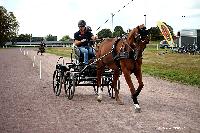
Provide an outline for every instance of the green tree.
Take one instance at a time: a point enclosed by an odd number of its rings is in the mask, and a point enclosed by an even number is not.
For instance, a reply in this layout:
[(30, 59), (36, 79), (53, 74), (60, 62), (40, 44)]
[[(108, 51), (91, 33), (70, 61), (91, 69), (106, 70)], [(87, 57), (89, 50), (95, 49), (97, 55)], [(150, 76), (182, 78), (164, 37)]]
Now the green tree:
[(16, 17), (15, 17), (13, 12), (7, 12), (7, 10), (2, 6), (0, 6), (0, 46), (6, 45), (4, 44), (8, 41), (14, 41), (15, 37), (16, 38), (19, 26), (18, 21), (17, 23)]
[(30, 42), (31, 34), (21, 34), (17, 37), (16, 41), (19, 42)]
[(150, 35), (151, 42), (152, 41), (154, 41), (163, 40), (164, 38), (161, 33), (159, 29), (159, 27), (152, 27), (149, 29)]
[(121, 26), (117, 26), (114, 28), (113, 37), (119, 37), (123, 35), (125, 33), (122, 27)]
[(69, 35), (67, 35), (63, 36), (60, 40), (61, 41), (66, 41), (70, 39)]
[[(149, 29), (150, 33), (150, 37), (152, 38), (149, 38), (153, 41), (163, 40), (164, 38), (158, 26), (156, 27), (152, 27)], [(173, 29), (172, 27), (164, 22), (163, 22), (168, 28), (172, 36), (174, 36)]]
[(54, 36), (50, 34), (46, 36), (46, 41), (57, 41), (57, 36)]
[(112, 33), (110, 29), (103, 29), (97, 33), (98, 37), (101, 38), (111, 38), (112, 37)]

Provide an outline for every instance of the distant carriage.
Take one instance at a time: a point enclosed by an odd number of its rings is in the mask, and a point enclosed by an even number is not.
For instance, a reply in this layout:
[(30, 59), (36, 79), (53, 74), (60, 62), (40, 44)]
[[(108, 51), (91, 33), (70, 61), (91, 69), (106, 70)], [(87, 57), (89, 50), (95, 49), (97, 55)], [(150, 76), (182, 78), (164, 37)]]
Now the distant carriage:
[(41, 42), (41, 43), (37, 52), (37, 56), (39, 52), (40, 53), (41, 53), (42, 56), (42, 53), (45, 53), (45, 46), (46, 46), (44, 42)]

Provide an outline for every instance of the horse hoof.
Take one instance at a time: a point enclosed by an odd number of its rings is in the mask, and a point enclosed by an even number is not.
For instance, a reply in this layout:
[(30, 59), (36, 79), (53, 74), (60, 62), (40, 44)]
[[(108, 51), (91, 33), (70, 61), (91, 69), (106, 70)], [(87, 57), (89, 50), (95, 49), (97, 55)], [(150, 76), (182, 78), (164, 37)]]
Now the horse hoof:
[(124, 103), (120, 100), (119, 100), (116, 102), (120, 105), (124, 105)]
[(141, 108), (140, 108), (139, 104), (135, 104), (134, 103), (135, 113), (140, 113), (141, 112)]
[(97, 99), (98, 102), (101, 102), (103, 100)]
[(102, 100), (102, 96), (98, 96), (97, 99), (98, 102), (101, 102)]

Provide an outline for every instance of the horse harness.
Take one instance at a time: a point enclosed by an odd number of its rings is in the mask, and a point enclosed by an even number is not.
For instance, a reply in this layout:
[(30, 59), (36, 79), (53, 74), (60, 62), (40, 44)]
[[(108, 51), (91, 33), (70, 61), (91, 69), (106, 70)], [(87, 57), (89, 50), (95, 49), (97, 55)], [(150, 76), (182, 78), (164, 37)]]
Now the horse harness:
[[(128, 43), (125, 43), (125, 41), (126, 37), (118, 37), (116, 41), (113, 43), (112, 48), (108, 53), (94, 60), (94, 62), (90, 64), (93, 64), (98, 61), (102, 60), (102, 59), (110, 54), (112, 54), (113, 59), (116, 65), (119, 69), (121, 69), (120, 62), (121, 59), (131, 59), (135, 61), (136, 60), (139, 58), (143, 58), (142, 57), (138, 57), (138, 53), (137, 48), (135, 51), (133, 48), (132, 49)], [(118, 54), (116, 51), (117, 44), (118, 44), (121, 39), (122, 41), (125, 45), (124, 46), (126, 47), (122, 47), (121, 46), (120, 51)], [(129, 52), (127, 49), (128, 46), (130, 50), (131, 49)]]
[[(134, 61), (138, 59), (138, 58), (142, 58), (143, 57), (138, 57), (138, 53), (137, 49), (134, 49), (125, 41), (126, 37), (122, 37), (124, 38), (117, 38), (117, 39), (113, 44), (111, 52), (112, 50), (112, 56), (116, 65), (119, 67), (117, 68), (121, 68), (120, 64), (120, 60), (123, 59), (132, 59)], [(122, 42), (124, 45), (125, 46), (120, 48), (120, 52), (118, 53), (116, 52), (116, 48), (118, 43), (121, 39), (122, 41)]]

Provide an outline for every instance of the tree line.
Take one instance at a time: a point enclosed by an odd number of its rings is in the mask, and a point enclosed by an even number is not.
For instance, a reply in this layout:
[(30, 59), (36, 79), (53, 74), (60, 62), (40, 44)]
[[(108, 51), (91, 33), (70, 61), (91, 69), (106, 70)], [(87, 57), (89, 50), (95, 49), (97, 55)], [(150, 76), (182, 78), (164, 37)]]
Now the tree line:
[(32, 34), (22, 34), (18, 35), (17, 37), (15, 37), (14, 41), (17, 42), (34, 42), (45, 41), (43, 40), (48, 41), (57, 41), (57, 36), (54, 36), (50, 34), (45, 37), (33, 37)]
[[(2, 6), (0, 6), (0, 46), (4, 46), (6, 42), (10, 41), (14, 43), (17, 42), (25, 42), (44, 41), (42, 40), (51, 41), (57, 41), (57, 36), (54, 36), (50, 34), (45, 37), (32, 37), (32, 35), (30, 34), (22, 34), (18, 35), (18, 29), (20, 26), (13, 12), (9, 12)], [(123, 30), (122, 26), (116, 26), (113, 32), (109, 29), (103, 29), (97, 33), (98, 37), (101, 38), (105, 38), (118, 37), (122, 36), (127, 33)], [(163, 40), (164, 39), (158, 27), (152, 27), (149, 29), (150, 37), (151, 41)], [(68, 36), (70, 35), (64, 35), (60, 41), (66, 41), (71, 38)], [(173, 37), (173, 34), (174, 36), (173, 29), (171, 26), (167, 25)]]
[(2, 6), (0, 6), (0, 46), (5, 45), (5, 44), (7, 41), (11, 41), (13, 38), (17, 36), (18, 29), (19, 27), (19, 23), (18, 23), (16, 18), (13, 12), (7, 12), (7, 10)]

